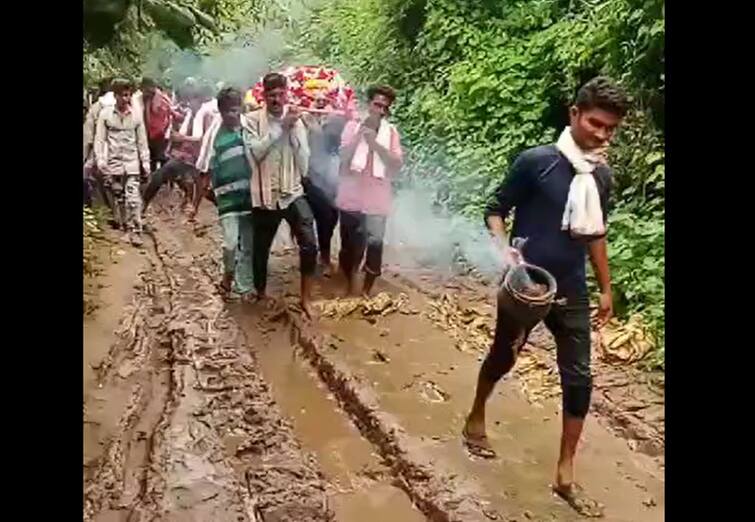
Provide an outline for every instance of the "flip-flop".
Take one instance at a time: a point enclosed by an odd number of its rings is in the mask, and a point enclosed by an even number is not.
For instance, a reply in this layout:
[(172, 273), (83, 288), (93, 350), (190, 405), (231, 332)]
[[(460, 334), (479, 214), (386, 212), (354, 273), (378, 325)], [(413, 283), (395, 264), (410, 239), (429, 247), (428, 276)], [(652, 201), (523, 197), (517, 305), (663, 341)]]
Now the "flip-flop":
[(583, 489), (579, 484), (573, 483), (567, 488), (560, 488), (552, 486), (553, 492), (565, 501), (565, 502), (582, 516), (590, 518), (600, 518), (604, 517), (604, 508), (601, 504), (587, 496)]
[(498, 456), (492, 447), (486, 435), (477, 436), (477, 435), (473, 436), (469, 434), (465, 426), (462, 432), (462, 439), (465, 446), (472, 455), (482, 458), (489, 459), (493, 459)]

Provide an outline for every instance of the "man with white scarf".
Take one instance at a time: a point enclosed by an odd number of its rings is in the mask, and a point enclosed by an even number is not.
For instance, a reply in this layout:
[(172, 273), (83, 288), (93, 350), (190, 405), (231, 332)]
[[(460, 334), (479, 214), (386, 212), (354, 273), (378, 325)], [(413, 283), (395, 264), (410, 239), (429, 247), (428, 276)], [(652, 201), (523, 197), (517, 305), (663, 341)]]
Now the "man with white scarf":
[[(557, 284), (557, 300), (543, 322), (555, 337), (563, 398), (563, 421), (560, 452), (553, 489), (577, 511), (586, 516), (600, 516), (603, 507), (585, 495), (574, 479), (574, 457), (590, 402), (592, 383), (590, 368), (590, 312), (586, 278), (586, 256), (590, 258), (600, 291), (599, 307), (594, 326), (602, 327), (613, 315), (611, 283), (605, 238), (608, 200), (612, 181), (612, 171), (605, 165), (604, 152), (628, 109), (627, 96), (610, 79), (597, 77), (582, 86), (569, 113), (570, 125), (562, 133), (556, 143), (527, 150), (518, 157), (486, 210), (486, 223), (498, 245), (503, 246), (506, 241), (505, 219), (515, 207), (515, 217), (510, 236), (528, 239), (523, 254), (527, 262), (544, 268), (555, 277)], [(471, 453), (491, 459), (495, 454), (486, 436), (485, 419), (485, 404), (497, 381), (512, 369), (517, 355), (534, 325), (516, 325), (504, 319), (499, 311), (494, 341), (479, 373), (475, 399), (463, 430), (464, 441)]]
[(403, 163), (403, 155), (398, 129), (386, 119), (397, 94), (388, 86), (375, 86), (368, 89), (368, 117), (361, 121), (350, 121), (343, 130), (341, 146), (340, 169), (336, 200), (336, 206), (340, 212), (340, 226), (341, 248), (339, 255), (339, 264), (347, 279), (347, 295), (353, 295), (356, 290), (358, 272), (364, 258), (363, 268), (365, 273), (362, 291), (363, 297), (368, 297), (376, 279), (381, 273), (383, 246), (387, 219), (392, 207), (392, 180), (398, 173)]

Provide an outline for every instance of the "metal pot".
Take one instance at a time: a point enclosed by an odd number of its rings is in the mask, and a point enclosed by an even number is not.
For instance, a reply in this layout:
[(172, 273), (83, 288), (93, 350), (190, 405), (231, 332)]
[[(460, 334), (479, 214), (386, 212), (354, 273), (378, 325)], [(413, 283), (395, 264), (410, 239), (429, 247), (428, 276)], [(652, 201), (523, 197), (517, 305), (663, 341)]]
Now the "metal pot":
[[(538, 266), (523, 262), (509, 269), (504, 276), (498, 292), (498, 311), (527, 328), (533, 327), (548, 314), (555, 298), (557, 287), (556, 280), (549, 272)], [(526, 284), (530, 282), (545, 285), (547, 289), (543, 294), (533, 296), (523, 292)]]

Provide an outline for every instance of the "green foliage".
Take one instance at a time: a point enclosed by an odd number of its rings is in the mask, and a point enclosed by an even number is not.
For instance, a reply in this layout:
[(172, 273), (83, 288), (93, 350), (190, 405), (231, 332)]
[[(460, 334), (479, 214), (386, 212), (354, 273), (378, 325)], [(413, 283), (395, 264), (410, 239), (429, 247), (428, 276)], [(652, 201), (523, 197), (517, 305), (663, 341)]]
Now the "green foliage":
[(662, 364), (664, 321), (664, 67), (664, 9), (662, 0), (518, 0), (503, 2), (491, 0), (334, 0), (320, 7), (305, 32), (307, 41), (325, 61), (342, 68), (355, 83), (389, 82), (401, 91), (394, 111), (410, 151), (407, 169), (409, 177), (430, 177), (441, 186), (438, 202), (464, 214), (479, 217), (480, 210), (516, 155), (526, 148), (552, 141), (568, 121), (568, 106), (580, 84), (598, 74), (608, 74), (621, 82), (632, 93), (634, 106), (610, 153), (616, 176), (615, 206), (609, 225), (610, 256), (619, 312), (627, 314), (640, 311), (658, 340), (658, 362)]

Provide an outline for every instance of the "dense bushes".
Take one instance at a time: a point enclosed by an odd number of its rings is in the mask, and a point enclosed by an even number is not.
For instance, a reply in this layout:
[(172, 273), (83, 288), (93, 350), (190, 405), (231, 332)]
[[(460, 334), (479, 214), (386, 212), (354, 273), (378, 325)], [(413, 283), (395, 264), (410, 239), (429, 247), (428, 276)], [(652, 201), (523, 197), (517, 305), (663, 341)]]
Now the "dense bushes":
[(610, 0), (594, 1), (526, 0), (503, 2), (492, 0), (336, 0), (323, 4), (303, 33), (302, 40), (330, 63), (344, 69), (357, 84), (386, 80), (401, 89), (395, 113), (409, 146), (412, 176), (430, 175), (443, 184), (443, 203), (467, 215), (479, 215), (480, 209), (514, 157), (525, 148), (553, 140), (567, 120), (568, 105), (580, 83), (601, 72), (618, 79), (632, 94), (634, 107), (610, 154), (618, 182), (610, 225), (610, 254), (618, 309), (622, 314), (641, 312), (659, 343), (655, 363), (663, 363), (664, 301), (664, 9), (662, 0)]

